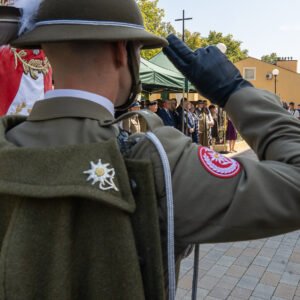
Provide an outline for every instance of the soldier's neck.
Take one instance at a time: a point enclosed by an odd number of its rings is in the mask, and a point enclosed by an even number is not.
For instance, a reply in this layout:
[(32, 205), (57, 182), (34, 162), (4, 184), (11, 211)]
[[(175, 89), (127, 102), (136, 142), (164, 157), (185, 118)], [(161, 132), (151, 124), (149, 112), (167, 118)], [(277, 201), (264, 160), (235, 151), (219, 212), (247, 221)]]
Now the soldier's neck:
[(84, 78), (81, 77), (83, 76), (78, 76), (78, 78), (74, 80), (74, 77), (69, 79), (65, 77), (64, 79), (59, 80), (59, 78), (55, 77), (55, 89), (70, 89), (81, 90), (96, 94), (105, 97), (111, 101), (113, 103), (115, 103), (117, 97), (118, 87), (112, 85), (116, 81), (110, 80), (111, 81), (104, 80), (100, 80), (95, 82), (95, 80), (92, 76), (88, 76)]

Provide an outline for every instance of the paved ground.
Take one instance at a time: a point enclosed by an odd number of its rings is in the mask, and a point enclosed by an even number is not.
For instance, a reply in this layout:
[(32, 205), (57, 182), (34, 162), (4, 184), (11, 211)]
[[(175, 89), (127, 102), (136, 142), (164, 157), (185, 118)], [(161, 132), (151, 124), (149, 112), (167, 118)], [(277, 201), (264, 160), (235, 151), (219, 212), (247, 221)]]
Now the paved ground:
[[(300, 300), (300, 231), (295, 232), (267, 239), (245, 242), (221, 244), (200, 245), (200, 258), (198, 288), (198, 295), (197, 299), (204, 299), (211, 300), (222, 299), (241, 300), (246, 299), (257, 300), (264, 299), (281, 300), (283, 299)], [(185, 259), (182, 264), (180, 278), (176, 300), (187, 299), (191, 299), (192, 280), (193, 272), (193, 253), (189, 258)], [(254, 159), (256, 158), (254, 153), (249, 150), (241, 154)], [(242, 147), (244, 151), (246, 147)]]

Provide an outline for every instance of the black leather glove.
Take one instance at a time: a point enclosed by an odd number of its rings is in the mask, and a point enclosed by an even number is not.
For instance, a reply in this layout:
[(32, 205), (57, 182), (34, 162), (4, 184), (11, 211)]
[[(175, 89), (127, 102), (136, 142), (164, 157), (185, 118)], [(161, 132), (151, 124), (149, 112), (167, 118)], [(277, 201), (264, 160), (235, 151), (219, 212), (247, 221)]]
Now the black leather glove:
[(243, 79), (239, 71), (217, 47), (213, 46), (198, 49), (194, 52), (184, 43), (173, 34), (167, 38), (169, 45), (163, 51), (175, 66), (196, 88), (202, 95), (221, 107), (225, 106), (230, 95), (242, 88), (248, 87), (252, 87), (252, 84)]

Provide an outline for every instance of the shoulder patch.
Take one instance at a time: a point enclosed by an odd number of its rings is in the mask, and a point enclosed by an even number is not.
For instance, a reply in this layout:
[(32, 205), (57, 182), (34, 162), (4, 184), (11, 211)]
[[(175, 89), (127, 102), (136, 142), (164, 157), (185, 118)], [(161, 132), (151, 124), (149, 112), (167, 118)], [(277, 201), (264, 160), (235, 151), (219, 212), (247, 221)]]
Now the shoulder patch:
[(92, 185), (95, 185), (98, 181), (99, 183), (99, 189), (105, 191), (112, 189), (118, 192), (119, 190), (116, 186), (114, 182), (115, 174), (115, 170), (114, 168), (110, 168), (110, 166), (111, 165), (102, 163), (101, 158), (100, 160), (99, 158), (98, 163), (90, 162), (91, 169), (87, 170), (82, 173), (89, 175), (87, 179), (87, 181), (92, 181)]
[(236, 161), (230, 158), (228, 158), (208, 148), (204, 147), (199, 147), (198, 151), (198, 155), (201, 162), (205, 169), (211, 174), (216, 177), (222, 178), (225, 179), (232, 178), (239, 174), (241, 170), (241, 165)]

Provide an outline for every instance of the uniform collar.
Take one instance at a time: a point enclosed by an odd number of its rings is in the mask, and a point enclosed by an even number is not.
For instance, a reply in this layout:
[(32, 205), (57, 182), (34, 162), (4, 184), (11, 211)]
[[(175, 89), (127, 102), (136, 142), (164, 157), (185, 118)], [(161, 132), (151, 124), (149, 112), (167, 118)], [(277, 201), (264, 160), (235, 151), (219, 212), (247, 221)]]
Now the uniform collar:
[(104, 107), (105, 108), (114, 116), (115, 112), (113, 103), (108, 99), (107, 98), (100, 95), (85, 91), (81, 90), (69, 89), (56, 89), (58, 90), (53, 90), (46, 92), (45, 97), (45, 99), (62, 98), (68, 97), (75, 98), (79, 98), (88, 100), (98, 104)]
[(81, 118), (86, 118), (98, 120), (103, 124), (112, 121), (114, 117), (105, 107), (94, 102), (84, 98), (72, 97), (57, 97), (55, 98), (49, 98), (44, 100), (38, 101), (34, 104), (33, 108), (27, 120), (28, 121), (39, 121), (53, 119), (70, 117)]

